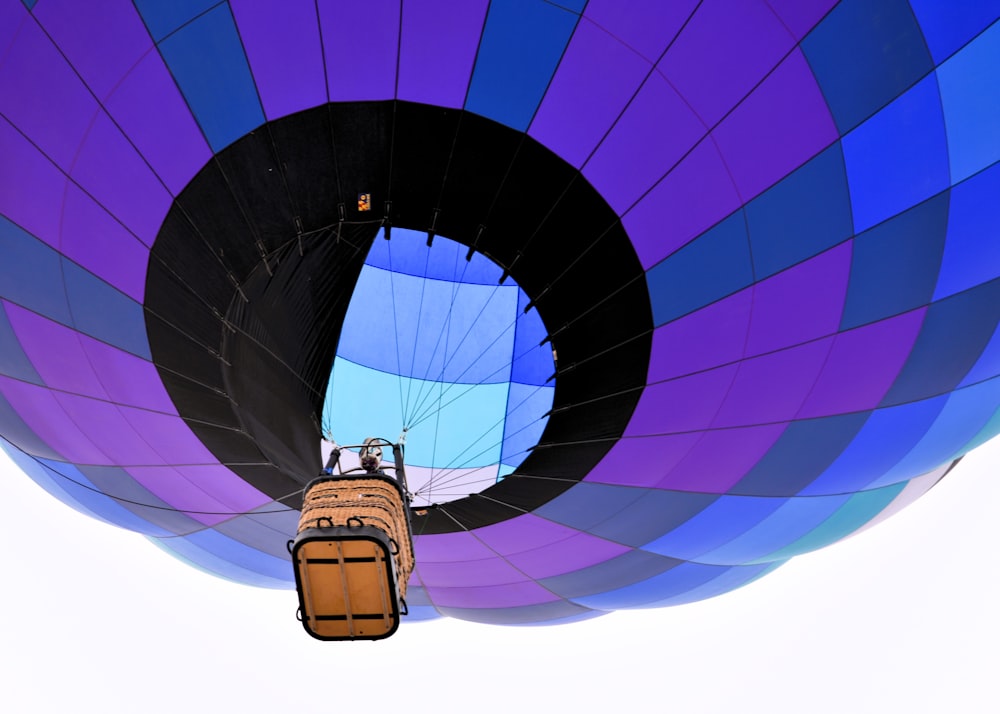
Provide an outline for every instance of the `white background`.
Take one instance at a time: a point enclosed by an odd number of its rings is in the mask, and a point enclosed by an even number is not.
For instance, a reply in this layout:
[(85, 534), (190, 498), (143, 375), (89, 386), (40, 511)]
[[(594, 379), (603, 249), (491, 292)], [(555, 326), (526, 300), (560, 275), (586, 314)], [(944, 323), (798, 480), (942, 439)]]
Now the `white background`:
[(48, 496), (0, 454), (2, 579), (0, 617), (0, 712), (353, 712), (797, 712), (1000, 712), (1000, 574), (1000, 478), (1000, 442), (973, 451), (946, 479), (916, 503), (875, 528), (822, 551), (803, 556), (744, 589), (707, 601), (675, 608), (626, 612), (565, 626), (505, 628), (448, 620), (403, 624), (396, 636), (381, 642), (323, 643), (310, 639), (295, 618), (295, 591), (269, 591), (231, 584), (187, 567), (138, 536), (80, 515)]

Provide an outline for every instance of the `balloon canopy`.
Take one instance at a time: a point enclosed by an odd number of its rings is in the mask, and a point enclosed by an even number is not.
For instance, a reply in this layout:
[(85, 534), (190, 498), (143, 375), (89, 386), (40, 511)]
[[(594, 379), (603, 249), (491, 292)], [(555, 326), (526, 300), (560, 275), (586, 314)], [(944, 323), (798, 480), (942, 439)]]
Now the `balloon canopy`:
[(323, 428), (343, 443), (406, 433), (416, 493), (412, 515), (416, 566), (407, 592), (412, 619), (447, 616), (492, 623), (568, 622), (623, 608), (678, 604), (721, 594), (891, 515), (933, 486), (965, 452), (1000, 432), (1000, 27), (1000, 3), (921, 0), (634, 0), (271, 0), (0, 0), (0, 444), (38, 484), (81, 511), (141, 533), (180, 558), (220, 576), (263, 587), (294, 587), (286, 542), (295, 532), (304, 485), (320, 470)]

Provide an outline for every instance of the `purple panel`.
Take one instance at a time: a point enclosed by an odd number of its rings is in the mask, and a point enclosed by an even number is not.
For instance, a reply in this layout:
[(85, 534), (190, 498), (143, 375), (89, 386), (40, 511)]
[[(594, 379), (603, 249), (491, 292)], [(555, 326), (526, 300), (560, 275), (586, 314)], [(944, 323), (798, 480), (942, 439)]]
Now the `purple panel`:
[(508, 556), (515, 553), (532, 550), (554, 542), (565, 540), (577, 534), (577, 530), (531, 514), (524, 514), (503, 522), (477, 529), (475, 535), (489, 550), (501, 556)]
[(836, 333), (839, 327), (845, 300), (851, 262), (851, 243), (845, 243), (755, 285), (753, 289), (753, 310), (746, 354), (750, 356), (781, 349)]
[(106, 464), (119, 465), (159, 465), (167, 463), (167, 457), (173, 458), (169, 448), (153, 449), (157, 435), (146, 431), (147, 438), (143, 438), (131, 422), (130, 412), (111, 403), (65, 393), (55, 393), (55, 399), (69, 417), (88, 438), (107, 458)]
[(194, 519), (206, 525), (213, 525), (231, 518), (235, 514), (248, 512), (268, 502), (268, 497), (253, 488), (227, 468), (221, 465), (210, 466), (164, 467), (132, 467), (125, 469), (140, 484), (168, 504), (186, 512)]
[(103, 452), (98, 449), (73, 421), (48, 389), (6, 378), (0, 376), (0, 391), (26, 424), (44, 442), (68, 461), (79, 464), (114, 465)]
[(208, 162), (212, 154), (199, 128), (157, 51), (151, 51), (132, 70), (104, 103), (107, 110), (158, 175), (172, 194), (177, 195), (197, 172)]
[(495, 556), (482, 560), (427, 563), (420, 563), (420, 580), (425, 587), (456, 587), (505, 585), (525, 581), (525, 576), (506, 561)]
[(366, 2), (336, 2), (332, 0), (317, 0), (325, 56), (327, 67), (328, 95), (331, 101), (355, 101), (392, 99), (395, 95), (395, 90), (400, 11), (400, 0), (370, 0)]
[(81, 334), (79, 338), (87, 357), (112, 401), (119, 404), (159, 411), (169, 414), (176, 414), (176, 410), (164, 387), (154, 364), (121, 350)]
[(137, 432), (148, 438), (158, 451), (169, 456), (169, 463), (176, 464), (203, 465), (216, 465), (218, 461), (193, 433), (188, 425), (179, 417), (161, 413), (126, 407), (120, 407), (120, 411), (125, 415), (128, 421)]
[(23, 3), (11, 2), (2, 2), (0, 6), (0, 58), (14, 38), (20, 31), (23, 24), (33, 21)]
[(762, 426), (747, 427), (736, 429), (707, 431), (685, 459), (658, 484), (659, 488), (683, 491), (711, 493), (725, 493), (747, 473), (776, 442), (786, 428), (788, 424), (770, 424)]
[(59, 248), (63, 254), (140, 303), (143, 301), (146, 275), (149, 258), (149, 249), (77, 186), (67, 182), (61, 216)]
[(690, 108), (660, 74), (654, 73), (649, 77), (625, 112), (583, 168), (583, 173), (616, 212), (622, 214), (678, 162), (705, 134), (707, 129)]
[(110, 397), (93, 369), (81, 344), (79, 333), (8, 302), (7, 311), (10, 323), (25, 353), (46, 385), (54, 389), (106, 400)]
[(657, 62), (669, 43), (680, 29), (698, 3), (697, 0), (675, 0), (671, 2), (660, 0), (630, 0), (626, 3), (616, 0), (591, 0), (587, 3), (584, 18), (598, 25), (653, 63)]
[(433, 604), (438, 607), (458, 607), (482, 609), (516, 607), (551, 602), (561, 599), (533, 581), (502, 585), (474, 587), (439, 588), (427, 587), (426, 591)]
[(267, 3), (256, 0), (229, 0), (267, 119), (272, 120), (325, 103), (327, 98), (324, 73), (323, 58), (314, 0), (273, 0)]
[(625, 436), (650, 435), (687, 432), (707, 428), (712, 422), (735, 379), (738, 369), (735, 364), (658, 384), (649, 385), (645, 388), (625, 432)]
[(822, 19), (838, 0), (767, 0), (769, 6), (779, 17), (798, 42)]
[(605, 32), (590, 23), (579, 23), (527, 133), (575, 167), (580, 167), (612, 126), (652, 68), (649, 62)]
[(746, 96), (795, 44), (793, 37), (762, 0), (708, 0), (701, 5), (664, 57), (658, 67), (699, 116), (710, 126), (714, 125)]
[(584, 481), (651, 488), (656, 486), (684, 457), (698, 441), (700, 437), (699, 433), (682, 434), (654, 437), (625, 438), (617, 441), (597, 466), (585, 477)]
[(728, 395), (713, 424), (717, 427), (738, 426), (789, 421), (795, 417), (814, 383), (832, 347), (833, 337), (744, 361), (740, 365), (738, 374)]
[(585, 533), (580, 533), (571, 538), (544, 546), (532, 551), (516, 554), (509, 557), (511, 563), (530, 578), (539, 579), (564, 574), (610, 560), (632, 549)]
[(728, 215), (742, 205), (732, 179), (713, 141), (705, 140), (692, 150), (676, 168), (672, 171), (623, 217), (623, 224), (645, 269), (650, 268)]
[(400, 57), (397, 95), (400, 99), (453, 108), (461, 108), (464, 104), (489, 0), (464, 0), (460, 4), (447, 0), (408, 0), (403, 5)]
[(47, 0), (35, 8), (34, 14), (68, 60), (100, 101), (106, 98), (119, 82), (153, 45), (150, 35), (131, 2), (127, 0), (93, 0), (83, 3), (73, 0)]
[[(476, 560), (494, 557), (495, 554), (478, 539), (470, 533), (462, 532), (443, 535), (419, 535), (414, 537), (414, 547), (417, 561), (421, 563)], [(415, 518), (414, 530), (419, 532), (419, 518)]]
[(720, 124), (713, 134), (744, 201), (750, 200), (835, 141), (838, 135), (823, 96), (807, 63), (797, 48), (759, 87)]
[(97, 116), (85, 138), (72, 168), (71, 175), (81, 186), (120, 220), (147, 245), (152, 246), (163, 219), (170, 207), (172, 198), (150, 168), (107, 116), (102, 113)]
[(3, 57), (0, 67), (0, 113), (20, 129), (56, 163), (67, 170), (71, 167), (80, 143), (99, 107), (87, 89), (35, 22), (25, 22)]
[(739, 360), (744, 356), (753, 300), (753, 287), (741, 291), (699, 310), (656, 329), (653, 335), (648, 380), (652, 383), (688, 374)]
[(0, 117), (0, 177), (0, 212), (27, 231), (57, 249), (60, 226), (60, 206), (64, 196), (66, 178), (59, 170), (9, 124)]
[(836, 336), (832, 350), (820, 376), (799, 413), (799, 419), (873, 409), (878, 405), (903, 367), (922, 326), (926, 307), (902, 315), (842, 333)]

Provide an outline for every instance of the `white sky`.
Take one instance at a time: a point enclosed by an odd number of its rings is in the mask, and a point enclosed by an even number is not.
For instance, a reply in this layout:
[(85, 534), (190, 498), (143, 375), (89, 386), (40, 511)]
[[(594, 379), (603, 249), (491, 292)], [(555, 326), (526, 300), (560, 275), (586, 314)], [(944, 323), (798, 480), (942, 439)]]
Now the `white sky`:
[(675, 608), (618, 613), (586, 622), (557, 627), (503, 628), (448, 620), (404, 625), (385, 642), (323, 643), (310, 638), (295, 619), (295, 591), (267, 591), (231, 584), (182, 565), (138, 536), (84, 517), (45, 494), (0, 454), (2, 581), (0, 616), (0, 711), (11, 712), (323, 712), (795, 712), (1000, 712), (1000, 614), (1000, 517), (1000, 441), (974, 452), (928, 495), (880, 526), (820, 552), (803, 556), (748, 587), (712, 600)]

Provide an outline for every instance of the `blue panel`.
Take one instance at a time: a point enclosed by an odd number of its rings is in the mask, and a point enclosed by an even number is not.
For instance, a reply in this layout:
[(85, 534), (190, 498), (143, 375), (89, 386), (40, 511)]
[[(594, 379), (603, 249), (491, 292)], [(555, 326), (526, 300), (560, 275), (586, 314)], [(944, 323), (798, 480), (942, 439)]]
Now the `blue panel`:
[(936, 63), (939, 63), (961, 47), (1000, 17), (1000, 0), (964, 0), (945, 2), (941, 0), (910, 0), (913, 11), (919, 23), (927, 45)]
[(621, 511), (606, 511), (610, 517), (588, 529), (592, 534), (611, 541), (637, 547), (644, 546), (688, 521), (717, 500), (718, 495), (672, 491), (638, 489), (643, 495)]
[(694, 588), (686, 593), (649, 604), (649, 607), (659, 607), (679, 605), (706, 599), (721, 595), (746, 585), (768, 574), (782, 565), (785, 561), (746, 566), (737, 566), (726, 568), (720, 576), (702, 586)]
[(719, 577), (732, 567), (689, 563), (685, 562), (665, 572), (629, 586), (575, 599), (578, 603), (591, 608), (611, 610), (646, 607), (654, 603), (670, 598), (678, 597)]
[(172, 32), (215, 5), (220, 4), (218, 0), (134, 0), (135, 5), (154, 40), (158, 42)]
[(578, 15), (541, 0), (493, 0), (490, 5), (464, 109), (490, 118), (518, 130), (526, 130), (539, 105), (579, 19)]
[(246, 57), (228, 4), (223, 3), (171, 35), (159, 45), (160, 51), (212, 149), (218, 152), (264, 122), (264, 115)]
[(1000, 104), (1000, 84), (997, 80), (997, 68), (1000, 64), (1000, 23), (996, 23), (961, 52), (941, 66), (937, 72), (948, 133), (949, 156), (953, 180), (959, 181), (1000, 160), (1000, 122), (997, 118), (997, 108)]
[(0, 300), (0, 375), (9, 376), (19, 380), (43, 386), (44, 383), (22, 348), (13, 329), (10, 324), (2, 302)]
[(803, 537), (783, 548), (768, 554), (767, 559), (784, 560), (794, 556), (821, 548), (843, 539), (869, 522), (888, 506), (905, 487), (905, 482), (888, 487), (855, 493), (829, 518)]
[(4, 256), (0, 264), (0, 296), (19, 305), (65, 325), (72, 324), (68, 305), (62, 288), (62, 272), (60, 266), (60, 255), (47, 245), (38, 240), (4, 217), (0, 215), (0, 255)]
[(846, 0), (833, 9), (827, 16), (802, 42), (802, 48), (825, 97), (840, 133), (844, 134), (873, 114), (932, 69), (933, 64), (919, 28), (906, 0)]
[(705, 552), (721, 546), (746, 532), (770, 516), (785, 503), (788, 499), (738, 496), (722, 496), (687, 522), (658, 539), (645, 545), (642, 549), (686, 560), (696, 560)]
[(274, 557), (248, 547), (212, 530), (207, 530), (189, 536), (166, 538), (149, 538), (153, 543), (167, 552), (206, 572), (240, 583), (279, 589), (289, 589), (294, 587), (294, 575), (288, 561)]
[(944, 192), (856, 237), (853, 246), (850, 278), (841, 328), (846, 330), (905, 312), (931, 303), (949, 223), (949, 192)]
[(772, 561), (770, 555), (814, 529), (846, 503), (850, 496), (846, 495), (829, 496), (801, 497), (789, 499), (770, 516), (754, 527), (723, 546), (700, 556), (699, 561), (721, 564), (746, 564)]
[(512, 365), (511, 380), (525, 384), (544, 385), (555, 372), (555, 368), (552, 357), (552, 344), (540, 344), (548, 333), (537, 311), (533, 309), (525, 314), (524, 310), (529, 300), (523, 291), (519, 291), (518, 306), (518, 319), (515, 326), (514, 361)]
[(59, 460), (61, 456), (44, 441), (25, 423), (17, 411), (11, 406), (2, 393), (0, 393), (0, 435), (0, 441), (5, 439), (16, 449), (24, 452), (28, 455)]
[(1000, 187), (1000, 165), (996, 165), (951, 189), (951, 205), (948, 218), (947, 235), (937, 286), (934, 292), (934, 299), (939, 299), (967, 289), (1000, 275)]
[(853, 207), (855, 230), (860, 232), (891, 216), (901, 212), (950, 186), (948, 149), (940, 98), (935, 76), (930, 75), (842, 140)]
[(554, 387), (536, 387), (512, 382), (509, 387), (507, 409), (507, 418), (504, 428), (504, 442), (501, 455), (502, 463), (513, 466), (519, 465), (526, 457), (529, 449), (537, 445), (547, 422), (543, 417), (551, 408), (554, 394)]
[(868, 411), (792, 422), (762, 459), (729, 491), (734, 494), (769, 496), (791, 496), (798, 493), (812, 482), (833, 463), (862, 428), (869, 415)]
[(580, 598), (633, 584), (662, 573), (681, 564), (679, 560), (641, 551), (633, 550), (599, 564), (553, 577), (538, 579), (538, 583), (555, 594), (568, 598)]
[(737, 211), (717, 225), (648, 271), (646, 277), (654, 315), (654, 325), (659, 326), (718, 300), (753, 283), (753, 271), (743, 211)]
[[(173, 532), (153, 524), (129, 510), (111, 497), (104, 495), (102, 487), (91, 482), (77, 466), (63, 462), (39, 459), (38, 462), (55, 474), (54, 482), (89, 514), (103, 521), (143, 534), (157, 536), (168, 535)], [(66, 497), (59, 497), (65, 502)]]
[(72, 324), (76, 329), (97, 339), (150, 361), (152, 360), (145, 328), (144, 312), (140, 304), (87, 271), (67, 260), (63, 260), (63, 270), (66, 292), (72, 307)]
[(901, 460), (927, 431), (946, 405), (947, 397), (943, 396), (936, 398), (889, 408), (875, 410), (857, 436), (831, 466), (818, 478), (802, 491), (800, 495), (834, 494), (854, 491), (869, 487), (875, 475), (884, 473)]
[(504, 271), (494, 262), (480, 253), (474, 253), (470, 261), (465, 260), (469, 247), (445, 238), (437, 237), (430, 248), (426, 244), (427, 234), (402, 228), (394, 228), (391, 241), (381, 240), (384, 235), (381, 228), (365, 260), (365, 264), (399, 273), (439, 280), (496, 286)]
[(22, 0), (22, 2), (25, 6), (26, 8), (30, 10), (34, 7), (37, 2), (37, 0)]
[(949, 396), (946, 405), (930, 429), (907, 456), (896, 466), (871, 485), (879, 486), (895, 483), (924, 474), (963, 454), (984, 427), (993, 417), (1000, 402), (1000, 378), (958, 390)]
[(747, 205), (746, 212), (756, 280), (760, 280), (824, 251), (852, 235), (851, 206), (842, 151), (839, 143), (830, 147)]
[(896, 380), (883, 400), (882, 405), (899, 404), (949, 392), (958, 385), (977, 361), (989, 342), (997, 327), (1000, 301), (1000, 278), (967, 291), (934, 303), (929, 308), (920, 333), (908, 359)]
[(550, 602), (527, 606), (500, 608), (475, 608), (437, 607), (438, 611), (444, 616), (485, 624), (506, 625), (527, 625), (538, 624), (546, 626), (579, 621), (600, 616), (603, 612), (590, 610), (564, 600)]

